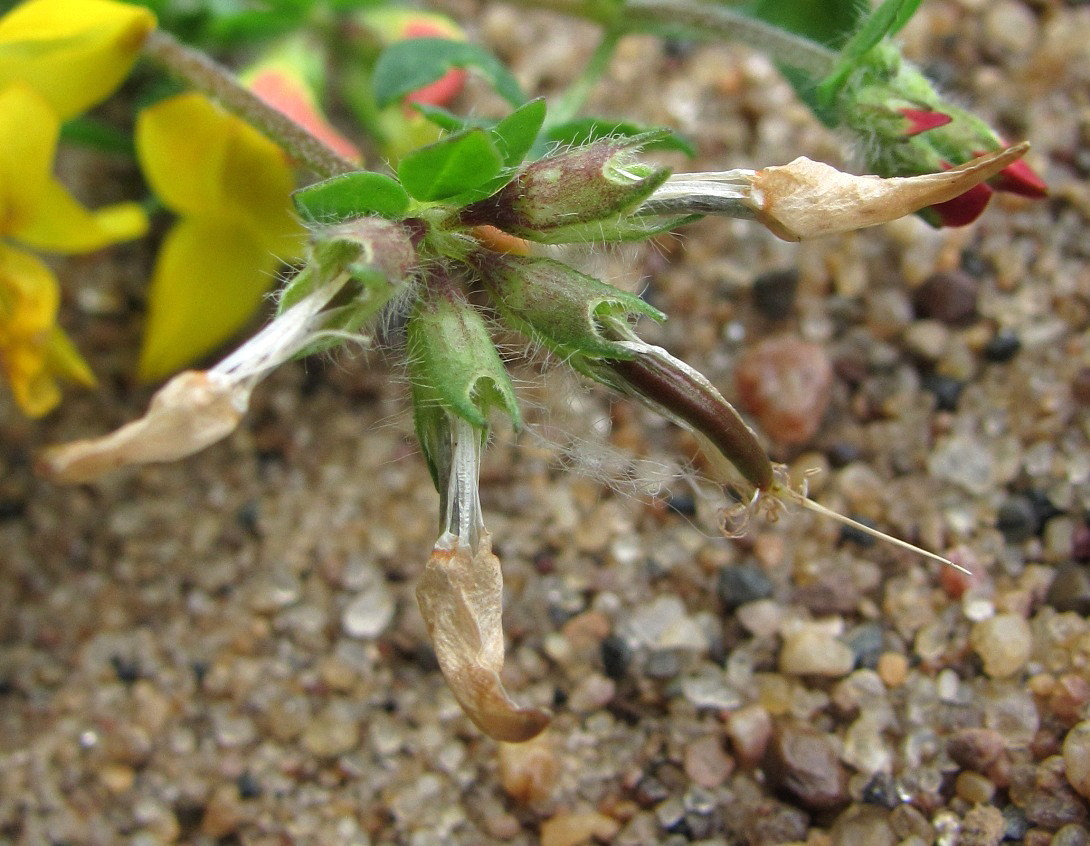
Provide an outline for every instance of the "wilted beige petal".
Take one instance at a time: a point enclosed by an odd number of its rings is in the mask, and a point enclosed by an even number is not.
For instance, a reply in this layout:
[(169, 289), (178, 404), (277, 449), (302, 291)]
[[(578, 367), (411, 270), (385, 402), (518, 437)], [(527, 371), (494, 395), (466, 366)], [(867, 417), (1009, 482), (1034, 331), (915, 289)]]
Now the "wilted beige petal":
[(131, 464), (171, 461), (188, 456), (218, 441), (235, 429), (247, 405), (249, 389), (225, 378), (203, 371), (186, 371), (173, 378), (155, 394), (144, 416), (103, 437), (83, 440), (48, 448), (38, 458), (37, 469), (43, 475), (61, 483), (80, 483), (90, 481), (107, 472)]
[(876, 176), (855, 176), (841, 172), (828, 165), (802, 157), (784, 166), (764, 168), (755, 174), (748, 204), (762, 223), (777, 236), (791, 242), (846, 232), (891, 221), (932, 205), (950, 200), (995, 175), (1023, 156), (1030, 149), (1027, 142), (971, 160), (947, 171), (913, 177), (884, 178)]
[(475, 554), (469, 545), (454, 543), (451, 549), (442, 544), (436, 546), (417, 588), (417, 598), (441, 669), (454, 695), (468, 716), (481, 730), (494, 739), (511, 743), (528, 741), (545, 729), (551, 719), (545, 711), (517, 706), (508, 695), (499, 677), (505, 659), (502, 626), (502, 577), (499, 560), (491, 551), (490, 536), (483, 531)]

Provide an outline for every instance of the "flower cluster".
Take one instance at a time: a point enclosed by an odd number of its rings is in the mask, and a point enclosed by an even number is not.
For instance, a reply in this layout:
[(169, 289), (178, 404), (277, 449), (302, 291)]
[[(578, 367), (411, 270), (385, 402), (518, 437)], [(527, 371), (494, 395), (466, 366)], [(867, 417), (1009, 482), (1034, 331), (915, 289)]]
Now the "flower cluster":
[(144, 234), (147, 224), (142, 210), (135, 204), (123, 203), (91, 211), (83, 207), (51, 173), (62, 121), (79, 114), (107, 96), (126, 75), (145, 37), (155, 24), (148, 10), (106, 0), (31, 0), (0, 19), (0, 238), (0, 344), (0, 362), (20, 409), (32, 416), (44, 415), (60, 401), (58, 379), (94, 385), (92, 373), (56, 320), (61, 292), (53, 272), (36, 256), (7, 242), (12, 239), (32, 248), (61, 253), (87, 252)]

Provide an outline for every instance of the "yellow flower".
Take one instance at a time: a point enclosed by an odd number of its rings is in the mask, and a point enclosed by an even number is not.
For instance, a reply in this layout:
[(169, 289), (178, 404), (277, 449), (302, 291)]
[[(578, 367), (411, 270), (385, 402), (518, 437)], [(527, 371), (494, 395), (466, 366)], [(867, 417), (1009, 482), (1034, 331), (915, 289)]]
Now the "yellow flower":
[(155, 26), (155, 16), (147, 9), (110, 0), (31, 0), (18, 6), (0, 20), (0, 89), (15, 81), (28, 83), (42, 94), (63, 120), (73, 117), (108, 96), (127, 75), (145, 37)]
[(219, 345), (246, 323), (273, 282), (277, 266), (301, 254), (303, 229), (291, 211), (290, 194), (294, 184), (292, 171), (281, 149), (243, 121), (227, 113), (202, 96), (189, 93), (169, 98), (141, 112), (136, 125), (137, 154), (149, 183), (165, 205), (180, 215), (160, 249), (151, 284), (148, 323), (138, 368), (139, 378), (151, 381), (171, 373)]
[(138, 206), (127, 202), (91, 212), (78, 203), (50, 172), (61, 122), (50, 103), (38, 91), (23, 83), (14, 83), (0, 90), (0, 238), (0, 313), (0, 362), (21, 408), (31, 416), (43, 415), (59, 402), (58, 377), (91, 386), (95, 379), (63, 332), (54, 324), (59, 300), (57, 280), (41, 260), (5, 242), (10, 237), (37, 248), (66, 253), (91, 251), (117, 241), (138, 236), (146, 230), (146, 218)]

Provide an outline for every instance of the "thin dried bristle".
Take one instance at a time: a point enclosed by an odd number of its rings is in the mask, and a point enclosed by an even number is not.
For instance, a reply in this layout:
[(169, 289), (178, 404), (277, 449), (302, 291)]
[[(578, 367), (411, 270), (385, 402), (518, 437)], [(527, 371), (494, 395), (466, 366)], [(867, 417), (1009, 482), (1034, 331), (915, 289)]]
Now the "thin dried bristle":
[(810, 510), (879, 539), (889, 543), (952, 567), (966, 574), (971, 575), (971, 571), (939, 555), (873, 528), (830, 509), (806, 497), (797, 497), (797, 503)]

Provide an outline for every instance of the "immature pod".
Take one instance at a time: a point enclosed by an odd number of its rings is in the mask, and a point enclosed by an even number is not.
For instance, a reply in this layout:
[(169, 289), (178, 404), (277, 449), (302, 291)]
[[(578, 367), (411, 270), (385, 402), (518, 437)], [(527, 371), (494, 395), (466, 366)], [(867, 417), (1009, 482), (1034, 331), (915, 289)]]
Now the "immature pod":
[(661, 133), (651, 132), (632, 137), (603, 139), (588, 145), (542, 158), (524, 167), (518, 175), (496, 194), (465, 207), (459, 214), (459, 223), (469, 226), (486, 224), (529, 239), (549, 243), (560, 243), (586, 239), (597, 234), (613, 239), (646, 237), (650, 227), (661, 228), (661, 222), (626, 221), (625, 213), (634, 209), (667, 179), (670, 171), (639, 160), (637, 154), (646, 144), (657, 139)]
[(660, 322), (666, 318), (664, 314), (639, 298), (578, 271), (558, 261), (546, 258), (499, 254), (483, 251), (470, 258), (488, 289), (499, 313), (508, 324), (527, 335), (542, 342), (576, 369), (585, 370), (584, 358), (630, 358), (633, 354), (603, 329), (606, 324), (641, 315)]

